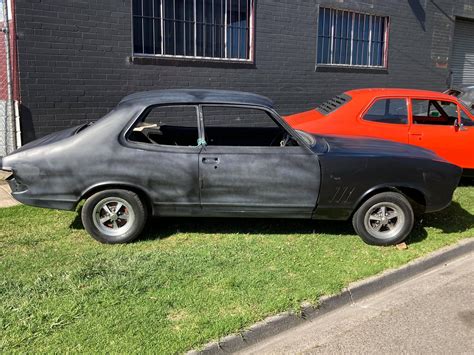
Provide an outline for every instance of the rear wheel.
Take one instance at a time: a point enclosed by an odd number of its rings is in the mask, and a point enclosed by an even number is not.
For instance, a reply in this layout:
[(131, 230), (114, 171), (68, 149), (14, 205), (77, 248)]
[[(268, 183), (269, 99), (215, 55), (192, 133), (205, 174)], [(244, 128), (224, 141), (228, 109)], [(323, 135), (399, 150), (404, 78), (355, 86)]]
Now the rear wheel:
[(353, 216), (353, 225), (356, 232), (366, 243), (374, 245), (388, 245), (397, 244), (405, 240), (412, 230), (414, 225), (414, 216), (413, 209), (406, 197), (400, 193), (390, 192), (385, 192), (376, 195), (370, 198), (360, 206)]
[(107, 190), (99, 192), (87, 199), (83, 207), (81, 215), (83, 224), (88, 233), (95, 239), (103, 243), (112, 244), (131, 242), (139, 236), (145, 225), (147, 217), (147, 211), (142, 201), (136, 193), (126, 190), (120, 190)]

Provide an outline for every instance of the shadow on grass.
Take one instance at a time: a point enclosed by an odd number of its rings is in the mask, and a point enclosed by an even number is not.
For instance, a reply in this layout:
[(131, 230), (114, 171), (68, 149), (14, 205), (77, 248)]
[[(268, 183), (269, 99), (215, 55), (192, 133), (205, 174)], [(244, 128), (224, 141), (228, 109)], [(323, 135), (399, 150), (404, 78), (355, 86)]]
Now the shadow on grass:
[[(228, 234), (253, 234), (274, 235), (297, 234), (325, 234), (337, 236), (355, 234), (350, 221), (341, 221), (282, 219), (199, 218), (198, 218), (165, 218), (150, 218), (139, 241), (169, 238), (178, 233)], [(412, 244), (418, 243), (427, 238), (428, 234), (425, 227), (431, 227), (439, 229), (444, 233), (459, 233), (474, 228), (474, 216), (464, 209), (457, 202), (453, 202), (449, 207), (442, 211), (432, 214), (425, 215), (421, 221), (417, 221), (413, 231), (406, 242)], [(73, 229), (83, 229), (79, 213), (69, 227)]]
[(303, 220), (294, 219), (288, 220), (281, 219), (219, 218), (154, 218), (149, 221), (143, 235), (139, 240), (161, 239), (170, 237), (178, 233), (220, 234), (260, 234), (268, 236), (275, 235), (304, 234), (320, 234), (349, 235), (354, 234), (351, 223), (344, 221), (325, 221)]

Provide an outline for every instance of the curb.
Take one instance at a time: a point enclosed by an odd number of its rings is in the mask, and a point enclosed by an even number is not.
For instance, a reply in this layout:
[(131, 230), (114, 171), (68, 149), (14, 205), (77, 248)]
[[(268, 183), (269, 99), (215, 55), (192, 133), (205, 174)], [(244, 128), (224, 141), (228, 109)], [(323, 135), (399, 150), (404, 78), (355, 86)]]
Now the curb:
[(209, 343), (201, 350), (188, 351), (187, 355), (233, 353), (244, 349), (271, 336), (275, 335), (341, 307), (360, 300), (434, 267), (474, 251), (474, 237), (461, 241), (453, 246), (446, 247), (430, 254), (410, 262), (398, 269), (393, 269), (385, 271), (381, 274), (359, 281), (352, 283), (340, 293), (336, 295), (321, 297), (318, 306), (303, 304), (299, 315), (292, 312), (285, 312), (269, 317), (238, 334), (229, 335), (216, 342)]

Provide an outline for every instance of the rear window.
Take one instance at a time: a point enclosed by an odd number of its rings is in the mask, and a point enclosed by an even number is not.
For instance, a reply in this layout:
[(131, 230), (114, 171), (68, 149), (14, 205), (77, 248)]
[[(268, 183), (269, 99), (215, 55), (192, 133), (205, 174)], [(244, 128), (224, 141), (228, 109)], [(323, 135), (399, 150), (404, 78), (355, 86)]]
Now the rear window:
[(333, 112), (351, 100), (350, 96), (344, 93), (340, 95), (338, 95), (323, 103), (316, 108), (317, 111), (325, 115), (326, 115)]
[(379, 99), (373, 103), (371, 107), (364, 116), (363, 119), (367, 121), (392, 124), (408, 124), (408, 119), (407, 104), (406, 99)]

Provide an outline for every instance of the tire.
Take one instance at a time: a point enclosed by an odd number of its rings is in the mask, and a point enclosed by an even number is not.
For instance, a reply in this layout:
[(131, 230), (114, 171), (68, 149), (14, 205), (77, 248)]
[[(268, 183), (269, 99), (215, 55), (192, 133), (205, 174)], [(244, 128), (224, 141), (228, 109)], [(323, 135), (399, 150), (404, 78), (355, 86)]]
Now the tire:
[[(81, 214), (82, 222), (86, 230), (93, 238), (102, 243), (111, 244), (127, 243), (132, 241), (138, 237), (142, 231), (147, 221), (147, 211), (141, 199), (136, 193), (126, 190), (115, 189), (98, 192), (87, 199), (83, 207)], [(115, 211), (118, 206), (119, 210)]]
[[(392, 245), (400, 243), (411, 233), (414, 225), (414, 215), (413, 208), (405, 196), (399, 193), (391, 192), (384, 192), (376, 195), (370, 198), (362, 204), (354, 214), (352, 221), (354, 229), (364, 242), (371, 245), (377, 245), (381, 246)], [(381, 215), (385, 210), (385, 216)]]

